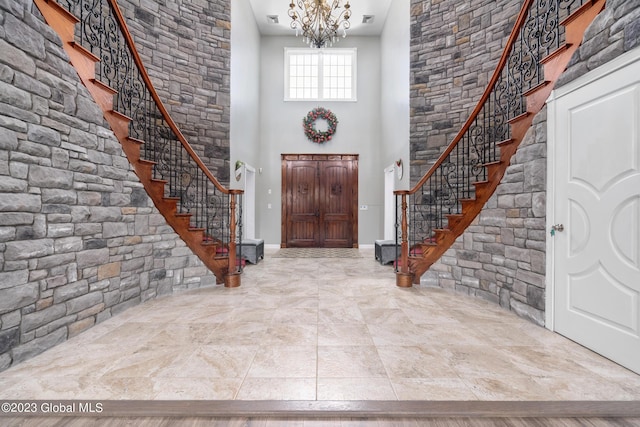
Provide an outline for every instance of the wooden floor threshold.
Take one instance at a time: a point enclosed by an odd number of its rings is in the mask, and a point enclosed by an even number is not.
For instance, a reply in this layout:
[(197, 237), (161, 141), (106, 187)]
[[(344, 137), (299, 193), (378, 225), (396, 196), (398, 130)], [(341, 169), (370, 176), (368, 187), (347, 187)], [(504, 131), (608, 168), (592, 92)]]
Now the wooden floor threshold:
[[(54, 403), (75, 410), (54, 413), (41, 411), (19, 414), (23, 417), (61, 416), (118, 417), (205, 417), (228, 418), (238, 417), (251, 418), (369, 418), (373, 417), (396, 418), (572, 418), (578, 417), (617, 418), (640, 418), (640, 401), (634, 401), (221, 401), (191, 400), (169, 401), (164, 400), (144, 401), (109, 400), (105, 401), (79, 401), (63, 400)], [(37, 402), (36, 408), (46, 408), (51, 402)], [(102, 408), (99, 412), (94, 410), (88, 414), (83, 408)], [(18, 414), (0, 413), (0, 419), (4, 416), (17, 416)]]

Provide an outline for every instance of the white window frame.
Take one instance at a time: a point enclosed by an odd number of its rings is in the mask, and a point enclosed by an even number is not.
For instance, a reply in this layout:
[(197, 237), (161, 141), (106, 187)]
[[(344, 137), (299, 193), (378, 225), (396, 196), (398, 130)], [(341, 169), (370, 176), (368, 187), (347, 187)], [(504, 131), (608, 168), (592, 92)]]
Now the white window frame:
[[(357, 48), (326, 48), (322, 49), (312, 48), (290, 48), (284, 47), (284, 101), (324, 101), (347, 102), (357, 102)], [(290, 83), (291, 79), (290, 72), (290, 57), (295, 54), (318, 55), (317, 76), (318, 76), (317, 97), (295, 98), (290, 97)], [(351, 98), (338, 98), (324, 97), (324, 54), (334, 54), (347, 55), (351, 57)]]

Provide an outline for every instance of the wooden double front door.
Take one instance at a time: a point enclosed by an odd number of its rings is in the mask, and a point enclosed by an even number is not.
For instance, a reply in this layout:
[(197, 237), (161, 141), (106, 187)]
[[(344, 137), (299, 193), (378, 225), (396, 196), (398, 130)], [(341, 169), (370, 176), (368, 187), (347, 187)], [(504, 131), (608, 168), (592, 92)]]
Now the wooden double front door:
[(315, 247), (338, 248), (357, 247), (358, 169), (358, 155), (282, 154), (282, 247)]

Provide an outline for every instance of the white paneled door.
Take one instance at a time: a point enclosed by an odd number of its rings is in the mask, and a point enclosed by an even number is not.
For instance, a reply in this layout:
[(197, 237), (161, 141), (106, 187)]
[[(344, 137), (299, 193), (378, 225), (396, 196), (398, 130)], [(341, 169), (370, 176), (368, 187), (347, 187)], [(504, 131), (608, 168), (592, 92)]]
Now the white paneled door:
[(640, 374), (640, 61), (637, 49), (635, 54), (628, 54), (602, 69), (598, 69), (559, 91), (549, 105), (549, 128), (551, 160), (549, 226), (550, 271), (553, 295), (552, 328), (559, 333)]

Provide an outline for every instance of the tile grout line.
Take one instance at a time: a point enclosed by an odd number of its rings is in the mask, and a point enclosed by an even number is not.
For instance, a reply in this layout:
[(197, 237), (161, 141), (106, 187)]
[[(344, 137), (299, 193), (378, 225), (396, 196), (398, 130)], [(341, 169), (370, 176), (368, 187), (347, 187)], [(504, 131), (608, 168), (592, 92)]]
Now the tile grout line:
[[(517, 347), (523, 347), (522, 326), (529, 326), (477, 300), (454, 295), (443, 295), (441, 289), (416, 288), (410, 293), (396, 291), (392, 284), (368, 276), (363, 278), (355, 276), (353, 259), (320, 266), (316, 260), (292, 269), (290, 278), (282, 280), (281, 274), (289, 261), (283, 260), (273, 271), (252, 270), (250, 279), (246, 280), (242, 294), (237, 293), (228, 300), (215, 298), (231, 294), (220, 288), (205, 289), (195, 297), (187, 293), (173, 295), (165, 299), (166, 303), (152, 305), (124, 317), (108, 331), (95, 335), (87, 334), (87, 339), (78, 341), (75, 347), (100, 341), (107, 345), (130, 338), (137, 331), (151, 331), (150, 342), (159, 332), (152, 327), (163, 321), (159, 311), (181, 310), (182, 316), (168, 316), (163, 322), (180, 326), (205, 322), (202, 316), (191, 315), (191, 310), (206, 310), (216, 321), (208, 335), (212, 337), (217, 328), (233, 329), (239, 324), (228, 321), (219, 321), (219, 309), (223, 307), (241, 310), (244, 318), (263, 325), (252, 333), (262, 330), (267, 314), (264, 309), (276, 312), (287, 308), (316, 307), (315, 316), (305, 317), (306, 331), (313, 332), (311, 322), (315, 321), (315, 400), (319, 401), (321, 389), (325, 398), (341, 398), (353, 395), (365, 398), (381, 390), (372, 390), (371, 385), (361, 380), (360, 391), (354, 389), (347, 375), (341, 377), (342, 383), (336, 382), (320, 387), (319, 366), (325, 366), (325, 374), (331, 373), (332, 360), (320, 361), (319, 342), (320, 334), (331, 343), (338, 338), (337, 345), (349, 345), (357, 336), (335, 332), (350, 329), (337, 327), (333, 331), (333, 325), (347, 325), (355, 321), (351, 310), (334, 310), (342, 300), (350, 299), (360, 310), (373, 309), (367, 319), (362, 318), (374, 347), (376, 356), (382, 361), (381, 352), (390, 363), (381, 362), (386, 378), (397, 401), (401, 401), (400, 396), (436, 399), (440, 392), (434, 386), (440, 387), (454, 398), (481, 401), (489, 399), (531, 399), (531, 396), (543, 395), (553, 400), (569, 396), (596, 399), (640, 396), (640, 376), (628, 377), (608, 366), (606, 359), (601, 361), (537, 326), (531, 332), (537, 351), (531, 355), (525, 347), (521, 356)], [(271, 374), (276, 380), (287, 375), (275, 375), (276, 369), (264, 364), (258, 352), (262, 348), (259, 344), (253, 352), (243, 350), (242, 364), (237, 367), (246, 366), (246, 371), (232, 370), (235, 379), (224, 386), (224, 394), (237, 401), (243, 388), (253, 384), (254, 377), (248, 374), (257, 362), (261, 370), (272, 369)], [(32, 372), (37, 376), (38, 372), (46, 373), (45, 378), (34, 378), (32, 383), (16, 388), (20, 384), (11, 384), (11, 388), (26, 396), (31, 392), (31, 398), (47, 391), (53, 374), (63, 377), (66, 364), (52, 361), (53, 366), (46, 369), (36, 366)], [(73, 389), (73, 380), (87, 378), (96, 364), (87, 362), (85, 370), (71, 369), (71, 380), (62, 393), (86, 394), (85, 387)], [(105, 382), (98, 385), (116, 396), (118, 386), (128, 385), (129, 390), (138, 394), (144, 391), (142, 382), (129, 382), (117, 385)], [(249, 399), (263, 398), (271, 395), (277, 384), (267, 381), (262, 389), (250, 388)], [(304, 382), (292, 382), (283, 389), (286, 397), (300, 395), (297, 384), (304, 384), (305, 394), (309, 396), (312, 389), (309, 379)], [(113, 352), (90, 345), (85, 350), (104, 352), (103, 363), (111, 365), (122, 349), (112, 348)], [(566, 358), (566, 352), (582, 369), (574, 371), (566, 370), (566, 376), (559, 377), (560, 368), (568, 364), (557, 358)], [(406, 317), (418, 330), (419, 335), (395, 336), (389, 334), (399, 333)], [(410, 345), (425, 348), (428, 354), (426, 360), (417, 352), (413, 355), (401, 348)], [(400, 310), (387, 318), (384, 311), (390, 299), (394, 299), (394, 306)], [(548, 370), (547, 378), (540, 378), (540, 390), (530, 381), (537, 378), (535, 372)], [(295, 311), (283, 324), (300, 325), (301, 320)], [(273, 315), (261, 336), (264, 344), (268, 339), (268, 325), (275, 325)], [(404, 381), (404, 377), (414, 375), (413, 371), (399, 370), (401, 366), (416, 366), (415, 376)], [(513, 351), (501, 352), (493, 342), (513, 347)], [(202, 388), (192, 388), (185, 384), (185, 394), (203, 392)], [(456, 328), (456, 324), (445, 320), (448, 313), (465, 327)], [(589, 375), (586, 371), (593, 367), (600, 367), (595, 363), (603, 363), (602, 368), (593, 370), (598, 375)], [(391, 320), (383, 324), (397, 327), (379, 328), (376, 320)], [(226, 368), (220, 361), (213, 360), (211, 368)], [(494, 349), (489, 357), (482, 357), (483, 349)], [(432, 358), (437, 363), (430, 369), (423, 368)], [(327, 307), (326, 315), (321, 315), (321, 298)], [(444, 369), (452, 379), (450, 385), (445, 382)], [(209, 387), (204, 392), (210, 396), (218, 389)], [(204, 296), (213, 305), (197, 303)], [(296, 335), (282, 336), (294, 344)], [(358, 267), (367, 268), (369, 262), (358, 261)], [(212, 344), (224, 345), (226, 340), (218, 338)], [(52, 353), (57, 359), (63, 360), (63, 352)], [(618, 384), (615, 389), (606, 385), (606, 380)], [(511, 364), (523, 369), (508, 371)], [(378, 268), (370, 270), (373, 275), (380, 274)], [(537, 353), (547, 355), (538, 362)], [(158, 396), (160, 392), (151, 390), (150, 396)], [(295, 359), (296, 363), (304, 364), (305, 351), (301, 361)], [(485, 334), (495, 339), (485, 342)], [(303, 305), (298, 304), (298, 298), (305, 298)], [(377, 341), (373, 341), (372, 330), (376, 332)], [(0, 374), (0, 381), (11, 377)], [(463, 358), (447, 357), (459, 353)], [(129, 357), (123, 356), (116, 359), (123, 361)], [(96, 387), (94, 392), (101, 393), (100, 387)], [(391, 381), (394, 374), (397, 386)], [(305, 372), (311, 368), (307, 362)], [(504, 324), (504, 329), (494, 326)], [(300, 326), (292, 327), (292, 333)], [(385, 392), (391, 399), (392, 393)], [(443, 351), (451, 347), (451, 352)], [(437, 351), (427, 349), (435, 347)]]

